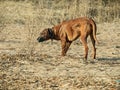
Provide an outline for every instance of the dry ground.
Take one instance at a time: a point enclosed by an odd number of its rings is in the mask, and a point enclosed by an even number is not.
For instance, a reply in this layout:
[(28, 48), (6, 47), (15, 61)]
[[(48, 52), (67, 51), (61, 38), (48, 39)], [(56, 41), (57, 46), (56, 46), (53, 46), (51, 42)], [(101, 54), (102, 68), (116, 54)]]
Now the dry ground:
[[(116, 23), (108, 23), (98, 24), (98, 30), (97, 37), (100, 43), (100, 44), (96, 46), (97, 48), (97, 58), (95, 62), (96, 63), (92, 63), (84, 64), (82, 62), (83, 53), (84, 55), (83, 47), (79, 41), (80, 40), (76, 40), (71, 46), (67, 54), (67, 56), (63, 57), (60, 56), (61, 49), (59, 41), (53, 41), (51, 44), (51, 41), (47, 41), (42, 43), (37, 43), (36, 39), (39, 31), (36, 31), (36, 36), (35, 34), (33, 41), (29, 41), (32, 40), (28, 37), (29, 33), (29, 30), (27, 31), (24, 26), (16, 25), (8, 25), (0, 34), (0, 90), (120, 90), (120, 27), (119, 23), (115, 22)], [(89, 56), (88, 60), (90, 61), (92, 60), (90, 56), (92, 48), (90, 40), (88, 40), (89, 46)]]

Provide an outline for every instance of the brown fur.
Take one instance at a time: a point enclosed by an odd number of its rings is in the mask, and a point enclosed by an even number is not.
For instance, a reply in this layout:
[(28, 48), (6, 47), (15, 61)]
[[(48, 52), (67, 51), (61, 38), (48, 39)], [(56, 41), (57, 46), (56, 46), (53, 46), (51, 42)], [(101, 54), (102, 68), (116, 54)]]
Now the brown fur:
[[(96, 35), (96, 25), (94, 21), (90, 18), (82, 17), (83, 18), (78, 18), (73, 20), (65, 21), (53, 27), (52, 27), (51, 31), (48, 30), (48, 32), (47, 32), (47, 30), (47, 29), (43, 30), (43, 32), (46, 31), (46, 32), (46, 35), (45, 35), (42, 37), (47, 36), (49, 38), (45, 40), (51, 39), (50, 37), (52, 36), (49, 34), (47, 34), (48, 33), (49, 32), (53, 33), (54, 35), (54, 37), (52, 39), (59, 40), (61, 40), (62, 52), (62, 56), (65, 56), (70, 46), (73, 41), (80, 37), (81, 41), (84, 46), (85, 50), (85, 54), (84, 58), (87, 60), (88, 53), (88, 49), (87, 40), (88, 35), (90, 35), (91, 40), (93, 45), (93, 59), (97, 58), (96, 57), (96, 53), (95, 42), (97, 42)], [(40, 36), (39, 38), (41, 38)]]

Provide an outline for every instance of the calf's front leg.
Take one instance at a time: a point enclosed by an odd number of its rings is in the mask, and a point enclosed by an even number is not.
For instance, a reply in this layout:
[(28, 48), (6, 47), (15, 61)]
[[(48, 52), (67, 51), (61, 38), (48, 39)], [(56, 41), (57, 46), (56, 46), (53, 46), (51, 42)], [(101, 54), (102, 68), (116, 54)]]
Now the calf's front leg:
[(61, 40), (62, 50), (62, 56), (65, 56), (72, 42), (71, 41)]

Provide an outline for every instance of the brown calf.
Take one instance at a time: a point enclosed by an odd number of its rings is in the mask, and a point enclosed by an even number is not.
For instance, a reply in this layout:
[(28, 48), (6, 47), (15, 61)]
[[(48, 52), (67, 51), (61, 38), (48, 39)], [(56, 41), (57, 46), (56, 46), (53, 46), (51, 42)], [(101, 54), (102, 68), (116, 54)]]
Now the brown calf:
[(96, 25), (94, 21), (92, 20), (94, 19), (83, 17), (79, 18), (73, 20), (65, 21), (51, 28), (44, 29), (40, 34), (40, 35), (37, 40), (40, 42), (45, 41), (50, 39), (61, 40), (62, 52), (62, 56), (65, 56), (67, 51), (68, 51), (69, 47), (70, 47), (71, 43), (79, 37), (80, 37), (81, 41), (84, 46), (85, 50), (85, 55), (84, 57), (86, 61), (87, 59), (88, 53), (88, 51), (87, 38), (89, 34), (92, 42), (93, 48), (93, 59), (97, 58), (96, 57), (96, 53), (95, 42), (97, 42), (96, 35)]

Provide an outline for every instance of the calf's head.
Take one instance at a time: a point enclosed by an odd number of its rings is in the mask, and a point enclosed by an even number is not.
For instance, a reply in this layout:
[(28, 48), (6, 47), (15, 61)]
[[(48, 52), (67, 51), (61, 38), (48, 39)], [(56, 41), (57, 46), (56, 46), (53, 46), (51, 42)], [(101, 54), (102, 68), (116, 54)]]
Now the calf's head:
[(38, 42), (42, 42), (47, 40), (55, 38), (54, 37), (54, 33), (52, 29), (50, 28), (46, 28), (48, 29), (45, 29), (41, 32), (39, 37), (37, 38)]

